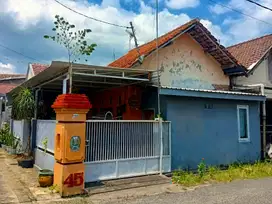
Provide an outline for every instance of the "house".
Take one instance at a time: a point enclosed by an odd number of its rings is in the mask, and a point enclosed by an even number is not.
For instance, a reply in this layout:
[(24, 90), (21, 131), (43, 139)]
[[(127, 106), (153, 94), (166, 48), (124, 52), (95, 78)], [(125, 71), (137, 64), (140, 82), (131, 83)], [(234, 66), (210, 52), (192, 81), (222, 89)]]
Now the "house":
[(29, 63), (27, 71), (26, 78), (27, 80), (40, 73), (49, 67), (50, 65), (35, 63)]
[[(247, 72), (245, 76), (233, 77), (233, 85), (240, 89), (241, 87), (249, 89), (250, 88), (262, 88), (265, 95), (267, 99), (265, 104), (264, 102), (260, 108), (262, 116), (261, 125), (261, 129), (263, 134), (263, 148), (267, 144), (272, 142), (272, 86), (272, 50), (271, 52), (272, 44), (272, 33), (261, 37), (244, 42), (231, 46), (227, 48), (230, 53), (247, 69), (246, 72)], [(262, 110), (265, 109), (265, 111)]]
[(6, 94), (23, 82), (25, 79), (25, 75), (19, 74), (0, 74), (0, 127), (2, 123), (2, 122), (6, 121), (9, 117), (10, 113), (8, 110), (6, 112), (6, 107), (5, 107), (7, 99)]
[[(163, 119), (171, 121), (172, 125), (171, 136), (171, 160), (172, 170), (179, 168), (195, 169), (202, 158), (205, 158), (206, 163), (212, 165), (229, 164), (236, 161), (240, 161), (245, 162), (254, 161), (260, 158), (261, 150), (259, 124), (259, 110), (260, 102), (266, 99), (261, 94), (241, 92), (233, 90), (232, 78), (245, 75), (247, 70), (224, 46), (220, 45), (217, 39), (202, 25), (198, 19), (195, 19), (165, 34), (158, 39), (159, 49), (159, 62), (156, 61), (156, 39), (137, 48), (131, 50), (126, 54), (108, 65), (111, 67), (118, 67), (130, 69), (134, 69), (151, 70), (155, 71), (152, 76), (153, 83), (153, 87), (146, 88), (143, 97), (142, 105), (148, 111), (147, 114), (157, 114), (158, 91), (159, 91), (161, 111)], [(158, 83), (157, 65), (159, 65), (160, 79)], [(160, 82), (160, 89), (157, 88)]]

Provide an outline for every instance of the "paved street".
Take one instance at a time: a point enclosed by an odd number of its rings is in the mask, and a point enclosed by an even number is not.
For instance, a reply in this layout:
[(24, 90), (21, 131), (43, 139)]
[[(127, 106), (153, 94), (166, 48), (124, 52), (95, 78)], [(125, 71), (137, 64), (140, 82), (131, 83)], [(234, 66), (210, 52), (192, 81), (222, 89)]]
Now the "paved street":
[(180, 186), (178, 187), (169, 183), (139, 188), (132, 188), (128, 190), (117, 191), (93, 195), (86, 197), (76, 197), (69, 199), (58, 199), (57, 195), (48, 193), (46, 194), (36, 190), (37, 189), (37, 176), (33, 175), (32, 169), (22, 169), (12, 160), (8, 160), (2, 150), (0, 152), (0, 204), (17, 203), (63, 203), (72, 204), (85, 203), (94, 204), (99, 203), (103, 204), (107, 203), (114, 204), (181, 204), (272, 204), (272, 178), (268, 178), (256, 180), (235, 181), (227, 184), (221, 184), (198, 188), (195, 190), (184, 191)]
[[(272, 179), (261, 179), (259, 180), (255, 180), (237, 181), (227, 184), (222, 184), (196, 189), (198, 190), (176, 193), (166, 193), (158, 195), (150, 196), (138, 199), (121, 201), (116, 203), (142, 204), (205, 204), (272, 204)], [(113, 203), (112, 201), (108, 203)]]

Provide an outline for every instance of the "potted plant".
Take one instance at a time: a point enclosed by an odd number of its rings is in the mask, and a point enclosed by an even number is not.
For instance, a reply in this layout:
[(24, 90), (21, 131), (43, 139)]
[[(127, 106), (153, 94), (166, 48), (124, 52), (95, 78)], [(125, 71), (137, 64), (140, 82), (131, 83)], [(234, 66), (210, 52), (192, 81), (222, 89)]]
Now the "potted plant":
[(43, 169), (39, 171), (38, 181), (41, 188), (42, 187), (47, 187), (52, 186), (53, 182), (53, 175), (54, 175), (53, 171), (47, 169)]
[[(14, 119), (21, 120), (26, 120), (30, 121), (33, 117), (34, 116), (35, 104), (35, 100), (32, 92), (29, 88), (21, 87), (21, 89), (11, 97), (13, 98), (12, 102), (12, 116)], [(29, 134), (28, 139), (28, 141), (26, 146), (21, 157), (17, 159), (19, 165), (24, 168), (32, 168), (34, 164), (34, 161), (31, 149), (31, 138)], [(30, 130), (29, 133), (31, 132)]]
[[(39, 172), (38, 181), (41, 187), (47, 187), (52, 185), (53, 183), (53, 171), (46, 169), (41, 169)], [(48, 139), (46, 136), (42, 141), (42, 143), (44, 151), (44, 155), (46, 155), (48, 143)]]
[(19, 158), (17, 158), (18, 165), (22, 167), (23, 168), (33, 168), (34, 164), (34, 160), (31, 149), (30, 148), (30, 137), (29, 135), (28, 140), (26, 148)]
[(20, 141), (20, 139), (15, 137), (12, 133), (9, 133), (10, 141), (10, 146), (8, 148), (8, 153), (13, 155), (17, 154), (17, 149), (19, 145)]

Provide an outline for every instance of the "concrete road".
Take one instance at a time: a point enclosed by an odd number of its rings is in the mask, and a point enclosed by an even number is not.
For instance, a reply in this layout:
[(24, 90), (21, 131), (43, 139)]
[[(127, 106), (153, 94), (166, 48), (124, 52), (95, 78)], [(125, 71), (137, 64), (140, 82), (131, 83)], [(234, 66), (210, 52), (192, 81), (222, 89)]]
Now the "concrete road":
[(235, 181), (231, 183), (225, 184), (221, 184), (205, 187), (199, 188), (193, 191), (189, 191), (177, 193), (167, 193), (139, 198), (131, 200), (125, 200), (121, 201), (111, 202), (109, 203), (144, 204), (272, 204), (272, 178), (267, 178), (265, 179), (253, 180)]

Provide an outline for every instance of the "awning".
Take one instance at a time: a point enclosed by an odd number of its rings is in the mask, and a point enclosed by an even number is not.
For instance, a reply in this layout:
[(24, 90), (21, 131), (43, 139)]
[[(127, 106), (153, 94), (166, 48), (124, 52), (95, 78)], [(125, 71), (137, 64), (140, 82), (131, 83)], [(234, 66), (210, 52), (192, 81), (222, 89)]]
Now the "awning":
[(230, 91), (212, 90), (198, 89), (184, 88), (180, 88), (162, 87), (160, 90), (160, 94), (163, 95), (175, 96), (194, 97), (206, 98), (221, 99), (237, 100), (254, 101), (265, 101), (266, 99), (265, 95), (250, 93), (235, 91)]
[[(102, 66), (79, 64), (73, 64), (72, 67), (73, 72), (72, 76), (73, 87), (82, 87), (90, 89), (94, 88), (97, 89), (103, 89), (111, 87), (115, 87), (133, 84), (140, 83), (150, 83), (150, 73), (153, 71), (141, 70), (137, 69), (117, 68)], [(33, 89), (39, 88), (55, 90), (62, 90), (63, 86), (63, 80), (67, 79), (69, 66), (68, 62), (53, 61), (49, 68), (40, 73), (21, 84), (21, 86), (26, 87)], [(20, 89), (20, 86), (12, 90), (9, 95), (16, 92)]]

